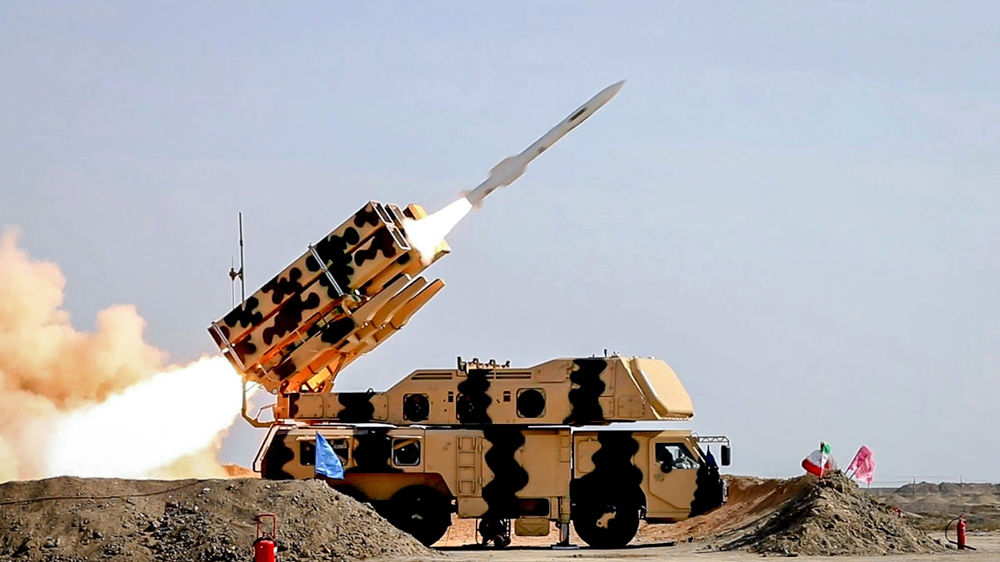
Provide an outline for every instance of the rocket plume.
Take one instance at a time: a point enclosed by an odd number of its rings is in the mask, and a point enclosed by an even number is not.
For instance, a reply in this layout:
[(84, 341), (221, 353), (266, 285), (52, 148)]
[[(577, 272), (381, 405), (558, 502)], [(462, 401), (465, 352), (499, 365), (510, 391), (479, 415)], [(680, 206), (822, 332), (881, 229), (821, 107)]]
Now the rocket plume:
[(227, 473), (213, 458), (222, 435), (239, 413), (241, 381), (223, 358), (205, 358), (184, 367), (167, 365), (165, 353), (143, 341), (144, 322), (132, 306), (117, 305), (98, 312), (94, 332), (76, 331), (62, 306), (65, 280), (56, 264), (33, 260), (18, 247), (18, 233), (10, 228), (0, 235), (0, 481), (66, 475), (139, 477), (152, 476), (169, 478), (223, 476)]
[(418, 220), (404, 219), (403, 227), (411, 246), (419, 251), (423, 265), (430, 264), (437, 248), (451, 231), (472, 209), (473, 205), (467, 198), (463, 196), (433, 214)]
[(228, 428), (240, 407), (239, 397), (241, 382), (225, 359), (220, 356), (202, 359), (181, 369), (164, 371), (109, 398), (102, 403), (71, 411), (56, 418), (52, 431), (50, 451), (46, 473), (51, 474), (100, 477), (142, 477), (193, 452), (212, 448), (221, 429)]

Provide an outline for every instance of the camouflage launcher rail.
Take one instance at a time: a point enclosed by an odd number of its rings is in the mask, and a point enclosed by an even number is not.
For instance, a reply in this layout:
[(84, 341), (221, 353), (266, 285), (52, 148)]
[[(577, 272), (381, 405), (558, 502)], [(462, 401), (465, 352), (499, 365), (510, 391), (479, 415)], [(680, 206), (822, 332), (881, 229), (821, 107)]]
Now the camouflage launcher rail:
[[(418, 275), (427, 267), (421, 263), (419, 252), (411, 247), (402, 225), (404, 217), (419, 219), (427, 215), (419, 205), (409, 205), (406, 209), (371, 201), (361, 209), (221, 319), (211, 324), (208, 330), (224, 355), (245, 380), (258, 383), (272, 393), (329, 391), (338, 372), (359, 356), (372, 350), (404, 326), (416, 312), (445, 286), (441, 279), (429, 281)], [(436, 250), (432, 263), (449, 253), (450, 249), (443, 240)]]

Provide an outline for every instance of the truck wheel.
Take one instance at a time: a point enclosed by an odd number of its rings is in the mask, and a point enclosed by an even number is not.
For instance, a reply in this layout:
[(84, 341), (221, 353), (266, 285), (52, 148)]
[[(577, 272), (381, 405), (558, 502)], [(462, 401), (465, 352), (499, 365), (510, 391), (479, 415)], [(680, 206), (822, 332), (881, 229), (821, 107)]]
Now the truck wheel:
[(600, 494), (592, 494), (576, 503), (572, 510), (572, 519), (574, 528), (581, 539), (594, 548), (608, 549), (624, 547), (633, 539), (638, 530), (640, 515), (640, 506), (622, 496), (611, 497)]
[(412, 485), (398, 491), (390, 499), (383, 513), (387, 520), (396, 527), (413, 536), (427, 547), (436, 542), (444, 535), (451, 523), (449, 504), (448, 499), (430, 487), (419, 485)]

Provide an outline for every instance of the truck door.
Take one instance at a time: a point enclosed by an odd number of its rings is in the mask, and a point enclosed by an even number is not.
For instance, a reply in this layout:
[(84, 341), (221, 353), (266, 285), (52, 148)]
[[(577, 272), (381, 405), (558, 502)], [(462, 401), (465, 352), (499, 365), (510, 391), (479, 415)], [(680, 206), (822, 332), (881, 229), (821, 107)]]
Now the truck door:
[(648, 518), (680, 520), (686, 518), (690, 512), (696, 486), (696, 481), (699, 464), (695, 456), (682, 439), (666, 437), (652, 439), (649, 448), (649, 464), (648, 468), (650, 493), (662, 502), (649, 502)]

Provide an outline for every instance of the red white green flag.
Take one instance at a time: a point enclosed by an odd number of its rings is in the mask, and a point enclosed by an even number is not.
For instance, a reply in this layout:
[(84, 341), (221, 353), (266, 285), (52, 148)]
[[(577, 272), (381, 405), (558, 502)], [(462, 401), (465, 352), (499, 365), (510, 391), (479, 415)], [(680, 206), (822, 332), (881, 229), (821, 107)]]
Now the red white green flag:
[(825, 472), (834, 468), (833, 460), (831, 455), (832, 449), (830, 445), (825, 442), (820, 442), (820, 448), (814, 451), (802, 461), (802, 467), (809, 473), (819, 477), (823, 476)]

